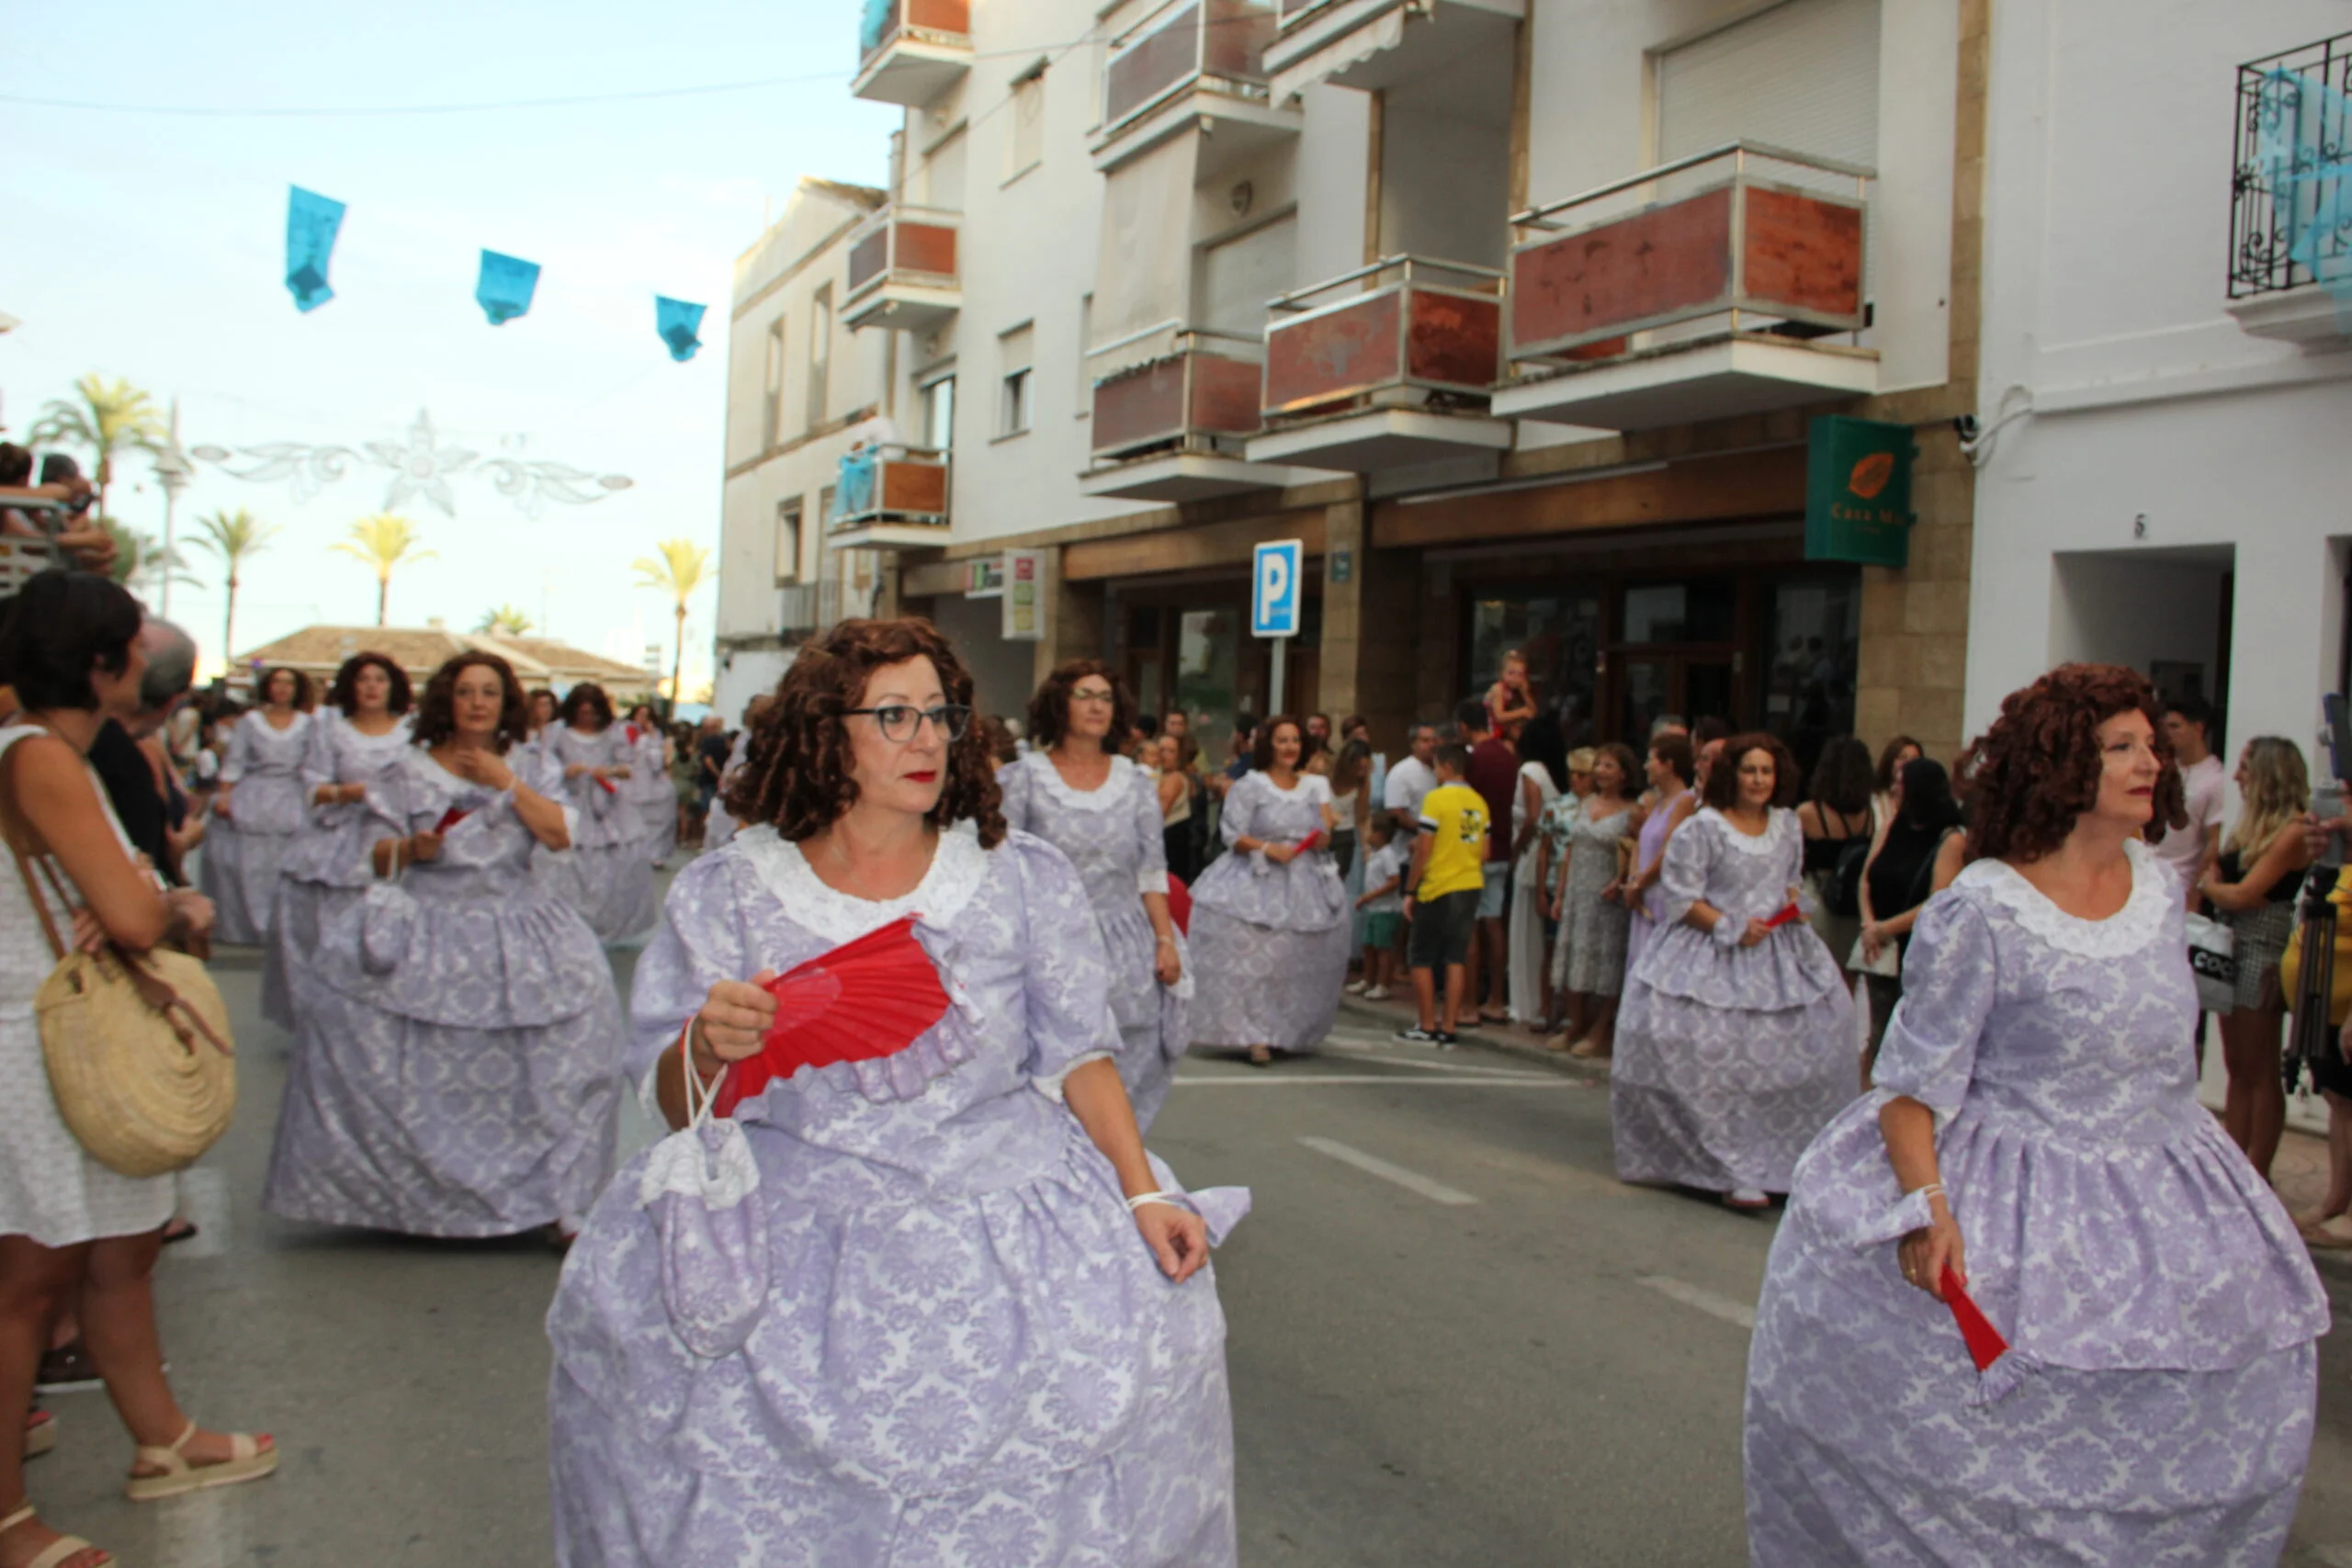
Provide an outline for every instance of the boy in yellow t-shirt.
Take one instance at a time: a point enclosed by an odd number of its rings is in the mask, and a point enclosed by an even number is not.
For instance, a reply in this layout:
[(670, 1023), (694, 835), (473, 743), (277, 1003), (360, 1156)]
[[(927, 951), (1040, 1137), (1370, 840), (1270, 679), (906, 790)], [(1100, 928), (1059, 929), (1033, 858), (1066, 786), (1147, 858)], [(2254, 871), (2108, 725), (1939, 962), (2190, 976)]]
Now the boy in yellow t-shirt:
[[(1398, 1032), (1397, 1039), (1451, 1048), (1465, 985), (1465, 965), (1484, 886), (1484, 868), (1490, 822), (1485, 799), (1463, 782), (1468, 764), (1468, 749), (1455, 741), (1437, 749), (1433, 761), (1438, 784), (1423, 800), (1411, 867), (1406, 877), (1404, 913), (1410, 923), (1408, 955), (1419, 1006), (1419, 1026)], [(1442, 967), (1446, 976), (1442, 1021), (1436, 1004), (1436, 972)]]

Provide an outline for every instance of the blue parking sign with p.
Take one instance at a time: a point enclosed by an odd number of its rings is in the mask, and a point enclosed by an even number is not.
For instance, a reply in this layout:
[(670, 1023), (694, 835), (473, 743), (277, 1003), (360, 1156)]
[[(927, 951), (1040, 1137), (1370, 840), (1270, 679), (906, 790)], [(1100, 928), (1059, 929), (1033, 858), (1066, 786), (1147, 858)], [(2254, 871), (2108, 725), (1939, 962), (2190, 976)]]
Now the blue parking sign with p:
[(1299, 632), (1302, 592), (1303, 542), (1298, 540), (1265, 542), (1255, 546), (1251, 617), (1251, 635), (1261, 637), (1284, 637), (1296, 636)]

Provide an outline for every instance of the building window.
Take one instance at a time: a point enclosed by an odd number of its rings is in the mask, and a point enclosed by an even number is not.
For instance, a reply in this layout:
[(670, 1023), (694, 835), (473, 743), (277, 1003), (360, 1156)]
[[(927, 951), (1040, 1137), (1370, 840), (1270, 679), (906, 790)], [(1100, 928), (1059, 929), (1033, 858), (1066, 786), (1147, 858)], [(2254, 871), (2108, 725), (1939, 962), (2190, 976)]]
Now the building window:
[(1009, 436), (1027, 432), (1032, 426), (1034, 378), (1033, 329), (1027, 324), (1000, 335), (1000, 390), (999, 435)]
[(780, 442), (783, 434), (786, 330), (787, 321), (780, 314), (771, 323), (767, 331), (765, 349), (763, 420), (762, 444), (763, 447), (773, 447)]
[(837, 525), (840, 521), (836, 508), (836, 486), (829, 485), (822, 488), (820, 493), (820, 513), (829, 525)]
[(1044, 65), (1042, 62), (1011, 86), (1011, 117), (1005, 179), (1009, 183), (1041, 163), (1044, 145)]
[(777, 503), (774, 563), (775, 581), (780, 585), (795, 583), (800, 579), (800, 543), (804, 503), (799, 497), (793, 497)]
[(1079, 307), (1078, 353), (1075, 357), (1078, 368), (1076, 417), (1087, 417), (1091, 412), (1093, 385), (1089, 351), (1091, 341), (1091, 319), (1094, 296), (1090, 292), (1081, 296)]
[(832, 301), (831, 284), (828, 283), (818, 289), (812, 299), (808, 366), (808, 428), (814, 430), (826, 418), (827, 385), (832, 329)]
[(956, 378), (951, 375), (932, 382), (922, 389), (922, 444), (943, 452), (953, 450)]

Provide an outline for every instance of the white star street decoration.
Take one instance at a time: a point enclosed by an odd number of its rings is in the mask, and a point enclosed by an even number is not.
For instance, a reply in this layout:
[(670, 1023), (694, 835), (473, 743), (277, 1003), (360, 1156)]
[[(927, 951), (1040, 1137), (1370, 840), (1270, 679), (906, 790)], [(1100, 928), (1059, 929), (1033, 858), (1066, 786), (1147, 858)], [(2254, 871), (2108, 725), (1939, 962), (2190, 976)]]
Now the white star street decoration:
[[(409, 430), (406, 442), (368, 441), (362, 448), (288, 442), (268, 443), (232, 449), (211, 445), (194, 447), (191, 456), (220, 466), (232, 477), (261, 483), (287, 482), (297, 502), (308, 502), (327, 485), (343, 479), (353, 463), (365, 463), (391, 470), (383, 504), (387, 512), (419, 495), (452, 517), (458, 509), (450, 478), (470, 474), (487, 479), (529, 517), (538, 517), (548, 501), (568, 504), (590, 504), (634, 485), (629, 477), (615, 474), (599, 475), (563, 464), (483, 457), (474, 451), (444, 443), (435, 434), (428, 412), (422, 410)], [(246, 459), (251, 466), (241, 468), (231, 465), (233, 458)]]

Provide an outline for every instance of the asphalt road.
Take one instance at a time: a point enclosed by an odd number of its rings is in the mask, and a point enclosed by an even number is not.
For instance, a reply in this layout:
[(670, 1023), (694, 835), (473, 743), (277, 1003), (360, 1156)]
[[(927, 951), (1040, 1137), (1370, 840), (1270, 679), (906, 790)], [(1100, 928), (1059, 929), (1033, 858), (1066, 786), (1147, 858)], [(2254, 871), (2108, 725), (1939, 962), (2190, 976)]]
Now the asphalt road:
[[(1217, 1057), (1189, 1061), (1152, 1141), (1190, 1184), (1249, 1184), (1257, 1207), (1216, 1258), (1230, 1334), (1242, 1562), (1254, 1568), (1555, 1564), (1731, 1568), (1744, 1562), (1738, 1440), (1747, 1317), (1773, 1224), (1686, 1195), (1628, 1188), (1611, 1178), (1605, 1085), (1476, 1046), (1445, 1055), (1390, 1043), (1376, 1024), (1344, 1020), (1324, 1055), (1261, 1072)], [(282, 1072), (283, 1036), (256, 1016), (257, 969), (232, 958), (220, 975), (239, 1022), (244, 1100), (232, 1134), (188, 1177), (187, 1199), (203, 1235), (165, 1254), (158, 1301), (176, 1385), (204, 1420), (274, 1430), (288, 1456), (277, 1479), (137, 1509), (119, 1498), (128, 1446), (99, 1393), (56, 1397), (63, 1441), (29, 1476), (47, 1517), (115, 1550), (131, 1568), (485, 1563), (536, 1568), (552, 1562), (546, 1516), (543, 1313), (557, 1274), (553, 1255), (531, 1242), (449, 1246), (288, 1225), (261, 1215), (257, 1199)], [(2323, 1345), (2322, 1430), (2290, 1561), (2299, 1568), (2352, 1567), (2352, 1333)], [(629, 1146), (651, 1135), (632, 1103), (625, 1109)], [(2329, 1276), (2342, 1317), (2352, 1278)]]

